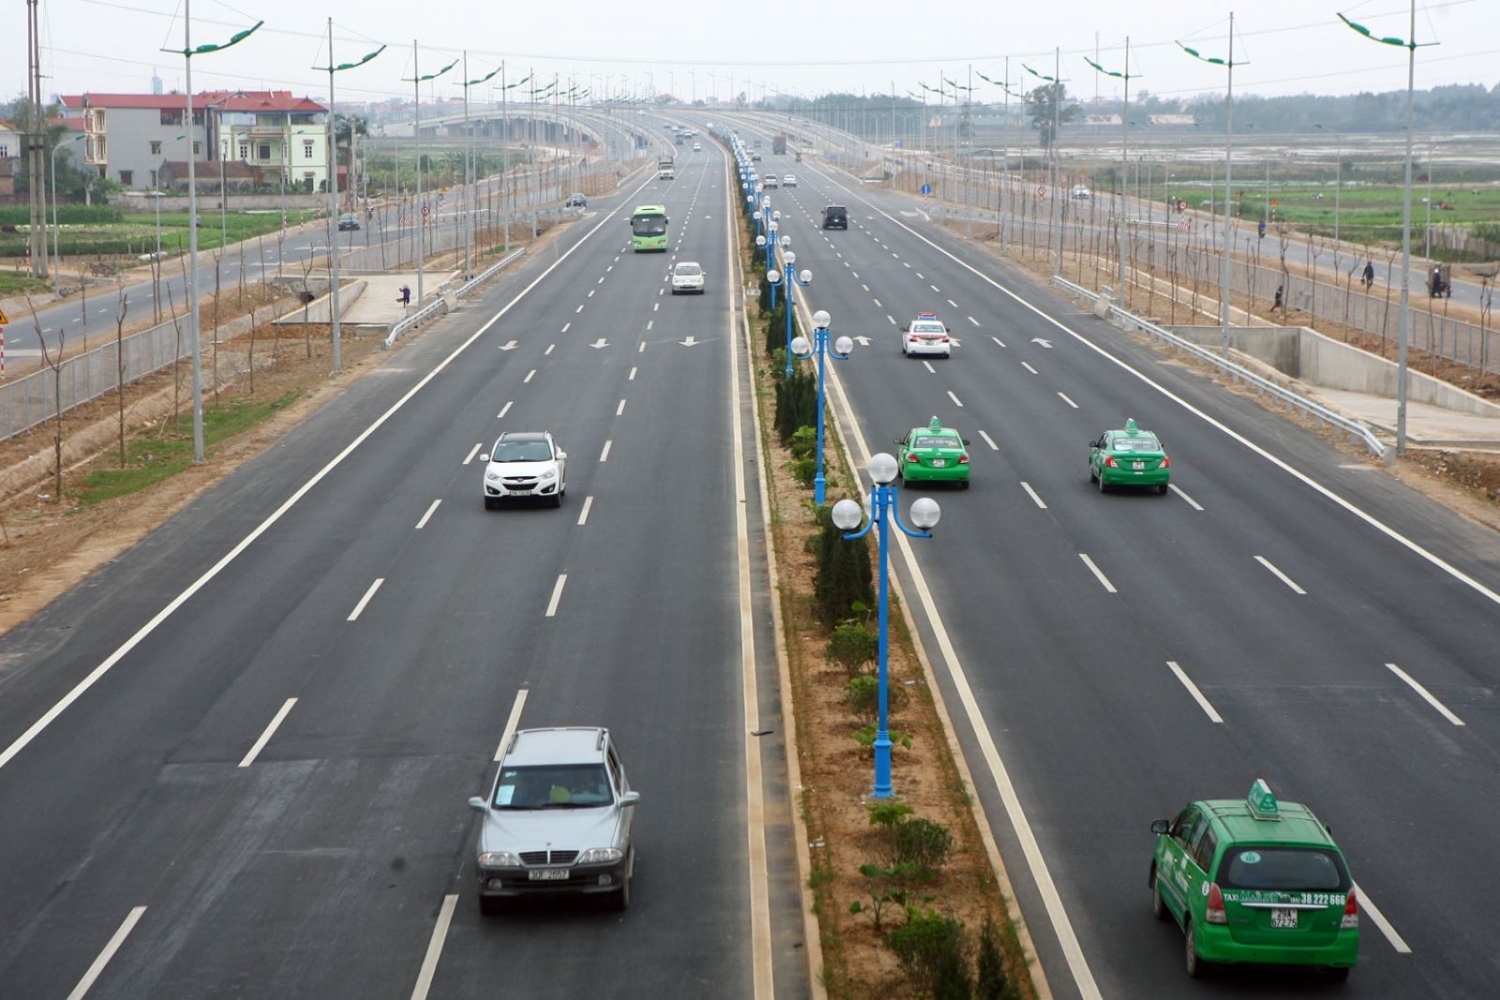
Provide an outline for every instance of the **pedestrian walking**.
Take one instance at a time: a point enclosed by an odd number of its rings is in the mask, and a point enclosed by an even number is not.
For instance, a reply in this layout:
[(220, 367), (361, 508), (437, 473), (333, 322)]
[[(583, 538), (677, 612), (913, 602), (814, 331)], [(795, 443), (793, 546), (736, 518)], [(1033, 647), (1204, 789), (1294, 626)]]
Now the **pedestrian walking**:
[(1363, 272), (1362, 281), (1362, 285), (1367, 288), (1372, 287), (1375, 279), (1375, 270), (1372, 262), (1367, 262)]
[(404, 306), (410, 305), (411, 293), (409, 286), (403, 285), (400, 289), (400, 293), (399, 302)]
[(1280, 284), (1276, 290), (1272, 311), (1280, 310), (1284, 312), (1283, 300), (1284, 286)]

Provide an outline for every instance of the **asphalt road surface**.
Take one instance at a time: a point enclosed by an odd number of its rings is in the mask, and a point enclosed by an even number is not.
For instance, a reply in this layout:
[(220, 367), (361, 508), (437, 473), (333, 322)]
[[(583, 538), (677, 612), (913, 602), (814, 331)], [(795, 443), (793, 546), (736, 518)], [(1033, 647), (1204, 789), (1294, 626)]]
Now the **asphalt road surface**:
[[(270, 450), (206, 493), (149, 538), (0, 641), (0, 993), (8, 997), (193, 997), (806, 996), (810, 977), (789, 821), (760, 510), (743, 341), (733, 321), (724, 157), (714, 148), (688, 162), (675, 181), (608, 200), (484, 296), (433, 326)], [(472, 887), (476, 818), (466, 799), (486, 790), (507, 728), (575, 724), (610, 726), (641, 799), (634, 828), (639, 857), (631, 910), (615, 915), (588, 901), (524, 906), (498, 918), (480, 918)], [(564, 507), (484, 510), (479, 456), (504, 429), (550, 429), (568, 453)], [(632, 255), (624, 220), (635, 201), (664, 201), (671, 209), (673, 252)], [(711, 285), (702, 297), (667, 296), (666, 269), (680, 255), (702, 261)]]
[[(800, 185), (771, 194), (813, 287), (798, 291), (798, 305), (831, 313), (833, 334), (858, 338), (851, 360), (830, 365), (834, 401), (848, 400), (855, 453), (895, 450), (894, 440), (936, 415), (972, 440), (973, 487), (966, 491), (912, 486), (900, 504), (931, 494), (943, 507), (935, 538), (892, 545), (904, 592), (934, 662), (1055, 996), (1326, 995), (1327, 983), (1304, 973), (1230, 969), (1202, 984), (1186, 978), (1180, 930), (1151, 920), (1147, 876), (1153, 839), (1148, 825), (1197, 797), (1240, 797), (1261, 776), (1285, 799), (1307, 803), (1335, 831), (1363, 895), (1361, 962), (1340, 996), (1465, 998), (1500, 995), (1499, 924), (1487, 879), (1473, 875), (1500, 822), (1500, 725), (1494, 707), (1500, 676), (1500, 547), (1493, 536), (1353, 455), (1179, 365), (927, 223), (906, 199), (852, 183), (846, 175), (766, 154), (761, 173), (796, 171)], [(1130, 417), (1162, 436), (1173, 463), (1172, 492), (1100, 494), (1087, 475), (1087, 442)], [(898, 326), (921, 310), (936, 310), (959, 341), (951, 360), (903, 358)], [(848, 205), (851, 229), (824, 233), (817, 224), (824, 204)]]

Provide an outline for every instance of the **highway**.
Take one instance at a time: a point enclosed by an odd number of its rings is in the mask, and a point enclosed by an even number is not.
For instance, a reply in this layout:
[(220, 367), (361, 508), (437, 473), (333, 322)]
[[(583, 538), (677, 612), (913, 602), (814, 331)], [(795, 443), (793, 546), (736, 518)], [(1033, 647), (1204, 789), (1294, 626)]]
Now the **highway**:
[[(1470, 998), (1500, 994), (1500, 968), (1491, 945), (1500, 929), (1487, 884), (1467, 870), (1493, 839), (1500, 799), (1495, 691), (1500, 682), (1500, 543), (1488, 532), (1350, 454), (1125, 335), (924, 220), (907, 199), (856, 183), (813, 162), (766, 155), (761, 172), (796, 172), (799, 186), (770, 193), (812, 287), (798, 293), (799, 306), (832, 314), (832, 333), (858, 339), (852, 359), (830, 366), (834, 398), (856, 457), (882, 449), (934, 415), (972, 439), (972, 490), (903, 489), (902, 509), (917, 495), (934, 495), (944, 510), (933, 540), (898, 540), (897, 575), (937, 672), (1051, 987), (1057, 997), (1318, 996), (1328, 991), (1317, 976), (1239, 969), (1198, 984), (1185, 976), (1181, 931), (1150, 919), (1150, 823), (1196, 798), (1240, 798), (1260, 776), (1284, 799), (1307, 803), (1336, 834), (1362, 892), (1361, 960), (1341, 996)], [(1086, 473), (1087, 442), (1130, 417), (1161, 435), (1174, 465), (1172, 492), (1100, 495)], [(898, 326), (921, 310), (936, 310), (960, 342), (951, 361), (902, 358)], [(852, 228), (822, 233), (817, 222), (824, 203), (847, 205)]]
[[(150, 537), (0, 640), (0, 886), (0, 994), (21, 997), (285, 997), (622, 996), (808, 996), (810, 979), (791, 835), (748, 373), (737, 321), (723, 153), (713, 146), (686, 159), (674, 184), (648, 183), (597, 204), (554, 245), (430, 328), (281, 442), (207, 492)], [(482, 919), (472, 888), (476, 817), (466, 799), (487, 789), (505, 731), (553, 724), (610, 726), (637, 791), (637, 864), (631, 909), (616, 915), (588, 902), (545, 903)], [(563, 508), (483, 509), (479, 457), (504, 429), (550, 429), (569, 455)], [(625, 218), (639, 201), (664, 201), (672, 215), (672, 253), (632, 255)], [(677, 256), (701, 260), (712, 284), (702, 297), (667, 296), (666, 271)]]

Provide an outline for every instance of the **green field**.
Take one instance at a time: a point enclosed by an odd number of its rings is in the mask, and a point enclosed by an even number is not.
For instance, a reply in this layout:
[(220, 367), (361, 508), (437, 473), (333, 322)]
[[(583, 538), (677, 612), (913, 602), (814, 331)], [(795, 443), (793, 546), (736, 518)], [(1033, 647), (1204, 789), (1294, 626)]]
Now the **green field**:
[[(119, 222), (62, 224), (56, 237), (66, 270), (68, 257), (137, 256), (153, 252), (159, 244), (156, 213), (124, 213)], [(199, 250), (213, 251), (225, 243), (232, 244), (280, 229), (280, 213), (230, 213), (221, 220), (219, 212), (200, 209), (201, 224), (198, 230)], [(163, 212), (160, 217), (160, 247), (163, 254), (170, 256), (187, 252), (190, 237), (187, 212)], [(0, 233), (0, 258), (17, 258), (25, 254), (26, 226), (19, 226), (16, 232)], [(304, 220), (295, 215), (287, 221), (292, 226)], [(49, 224), (49, 246), (52, 231)]]

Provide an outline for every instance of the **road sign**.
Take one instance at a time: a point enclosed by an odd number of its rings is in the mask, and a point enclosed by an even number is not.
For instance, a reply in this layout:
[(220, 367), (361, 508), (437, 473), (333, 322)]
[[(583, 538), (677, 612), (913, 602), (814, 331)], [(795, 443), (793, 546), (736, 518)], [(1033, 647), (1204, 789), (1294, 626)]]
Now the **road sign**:
[(1279, 206), (1279, 198), (1272, 198), (1270, 201), (1271, 206)]
[(1036, 191), (1037, 198), (1043, 198), (1046, 194), (1046, 188), (1043, 186), (1039, 186)]
[(931, 195), (932, 191), (931, 184), (921, 184), (920, 193), (923, 195)]
[(8, 325), (9, 321), (8, 318), (2, 309), (0, 309), (0, 326)]

